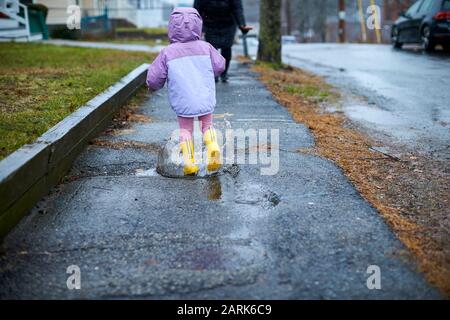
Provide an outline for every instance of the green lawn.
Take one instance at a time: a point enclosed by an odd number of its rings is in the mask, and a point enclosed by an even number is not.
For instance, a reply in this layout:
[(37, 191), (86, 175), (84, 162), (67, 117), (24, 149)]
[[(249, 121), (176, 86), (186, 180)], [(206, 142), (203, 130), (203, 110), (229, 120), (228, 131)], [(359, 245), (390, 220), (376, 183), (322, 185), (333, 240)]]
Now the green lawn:
[(161, 28), (118, 28), (117, 27), (116, 32), (144, 32), (150, 35), (167, 35), (168, 29), (163, 27), (159, 27)]
[(160, 41), (149, 39), (136, 39), (124, 38), (122, 39), (103, 40), (105, 41), (103, 42), (108, 42), (122, 44), (130, 44), (143, 45), (154, 46), (161, 45), (165, 46), (169, 44), (169, 40), (160, 40)]
[[(122, 43), (139, 44), (143, 44), (151, 46), (160, 45), (168, 45), (169, 42), (167, 33), (168, 33), (167, 28), (116, 28), (116, 39), (113, 39), (112, 42)], [(142, 34), (143, 33), (149, 36), (154, 39), (145, 39), (149, 37), (143, 37)], [(128, 34), (125, 37), (123, 33)]]
[(140, 53), (111, 50), (63, 47), (39, 44), (0, 43), (0, 160), (23, 145), (31, 142), (58, 122), (142, 63), (152, 61), (154, 56), (144, 53)]

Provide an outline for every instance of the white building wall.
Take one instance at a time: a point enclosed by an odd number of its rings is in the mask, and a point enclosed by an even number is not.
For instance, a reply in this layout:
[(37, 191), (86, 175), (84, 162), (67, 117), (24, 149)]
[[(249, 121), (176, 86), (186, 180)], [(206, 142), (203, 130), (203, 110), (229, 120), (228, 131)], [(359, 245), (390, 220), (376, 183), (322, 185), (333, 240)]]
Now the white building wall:
[[(150, 27), (160, 27), (163, 23), (163, 1), (159, 0), (109, 0), (109, 16), (112, 18), (116, 18), (125, 19), (134, 24), (139, 28)], [(140, 8), (138, 7), (140, 3)]]
[(112, 18), (116, 18), (125, 19), (135, 24), (136, 24), (137, 16), (137, 10), (135, 5), (132, 1), (126, 0), (111, 0), (108, 2), (109, 8), (109, 17)]
[(163, 10), (161, 9), (141, 9), (137, 11), (137, 13), (136, 24), (138, 28), (147, 28), (160, 27), (164, 25), (165, 23), (163, 15)]
[(127, 5), (135, 9), (133, 17), (131, 14), (125, 14), (121, 12), (118, 14), (120, 15), (136, 25), (138, 28), (153, 27), (159, 27), (166, 26), (167, 24), (171, 8), (176, 6), (180, 3), (185, 2), (185, 5), (192, 5), (194, 0), (186, 0), (182, 1), (178, 0), (115, 0), (121, 2), (120, 6), (125, 7), (123, 2), (127, 2)]
[[(67, 9), (69, 5), (76, 4), (76, 0), (36, 0), (33, 2), (42, 4), (48, 7), (49, 10), (46, 22), (50, 25), (59, 24), (66, 24), (69, 14), (67, 13)], [(81, 8), (82, 12), (85, 10), (89, 11), (89, 14), (97, 14), (98, 8), (98, 4), (99, 0), (79, 0), (78, 2)]]
[[(148, 27), (157, 27), (166, 26), (168, 21), (170, 11), (169, 7), (186, 6), (193, 6), (193, 0), (108, 0), (77, 0), (82, 10), (82, 14), (95, 15), (99, 15), (103, 13), (104, 3), (108, 3), (108, 13), (110, 18), (120, 18), (128, 20), (139, 28)], [(49, 12), (47, 20), (47, 24), (65, 24), (68, 17), (67, 10), (68, 5), (72, 4), (76, 4), (76, 0), (35, 0), (35, 3), (41, 3), (45, 5), (49, 8)], [(137, 7), (140, 3), (140, 8)]]

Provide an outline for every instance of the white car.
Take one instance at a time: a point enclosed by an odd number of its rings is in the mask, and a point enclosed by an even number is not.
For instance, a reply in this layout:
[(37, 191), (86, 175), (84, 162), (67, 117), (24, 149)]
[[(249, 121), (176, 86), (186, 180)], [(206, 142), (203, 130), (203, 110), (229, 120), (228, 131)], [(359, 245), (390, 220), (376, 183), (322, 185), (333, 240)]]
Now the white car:
[(283, 46), (285, 44), (293, 44), (297, 43), (297, 40), (295, 36), (288, 35), (284, 35), (283, 37), (282, 35), (282, 42)]

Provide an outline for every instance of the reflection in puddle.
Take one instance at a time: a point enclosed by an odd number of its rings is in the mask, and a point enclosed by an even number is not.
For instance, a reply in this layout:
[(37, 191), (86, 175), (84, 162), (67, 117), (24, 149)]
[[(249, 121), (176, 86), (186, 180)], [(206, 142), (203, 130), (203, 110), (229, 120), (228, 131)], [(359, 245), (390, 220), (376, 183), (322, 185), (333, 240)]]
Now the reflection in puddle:
[(217, 246), (211, 245), (201, 246), (191, 249), (183, 250), (176, 255), (169, 263), (171, 268), (202, 271), (203, 270), (211, 271), (214, 270), (218, 270), (241, 271), (246, 268), (257, 265), (262, 263), (265, 258), (263, 248), (259, 245), (248, 245), (230, 244), (232, 245)]
[(173, 263), (174, 267), (183, 268), (194, 270), (218, 270), (225, 269), (224, 264), (224, 254), (223, 249), (211, 246), (207, 246), (209, 247), (197, 248), (191, 250), (185, 251), (178, 255)]
[(215, 176), (207, 180), (207, 186), (206, 184), (208, 200), (212, 200), (212, 201), (216, 200), (220, 200), (222, 196), (222, 188), (221, 183), (219, 177)]

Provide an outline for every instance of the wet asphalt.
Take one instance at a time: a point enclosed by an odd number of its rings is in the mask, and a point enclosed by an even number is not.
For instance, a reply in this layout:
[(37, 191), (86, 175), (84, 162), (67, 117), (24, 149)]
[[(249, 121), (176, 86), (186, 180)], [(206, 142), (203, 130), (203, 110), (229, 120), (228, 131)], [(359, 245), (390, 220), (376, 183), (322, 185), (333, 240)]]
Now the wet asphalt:
[[(425, 281), (406, 251), (374, 208), (364, 201), (338, 168), (328, 160), (295, 151), (315, 144), (306, 126), (295, 123), (285, 109), (276, 103), (268, 91), (245, 66), (233, 62), (230, 83), (217, 85), (218, 103), (215, 120), (217, 128), (280, 129), (280, 170), (275, 176), (261, 176), (261, 165), (241, 164), (234, 169), (212, 178), (191, 180), (162, 177), (155, 173), (158, 159), (158, 149), (176, 127), (175, 117), (168, 105), (165, 90), (150, 97), (141, 106), (139, 112), (150, 117), (152, 122), (133, 123), (131, 128), (111, 134), (105, 133), (99, 138), (116, 144), (125, 141), (144, 143), (151, 147), (117, 149), (92, 145), (80, 155), (66, 181), (38, 204), (4, 241), (0, 258), (0, 298), (88, 298), (111, 299), (132, 298), (241, 299), (372, 299), (397, 298), (401, 299), (440, 298), (438, 292)], [(378, 265), (381, 271), (381, 290), (369, 290), (366, 285), (368, 265)], [(81, 269), (81, 290), (68, 290), (66, 268), (75, 264)]]
[(450, 54), (438, 51), (434, 53), (427, 53), (412, 46), (396, 51), (390, 45), (334, 44), (297, 44), (283, 46), (283, 61), (326, 77), (329, 82), (341, 90), (348, 98), (343, 105), (343, 112), (355, 123), (363, 127), (364, 131), (391, 144), (404, 147), (409, 151), (419, 152), (446, 161), (450, 160)]

